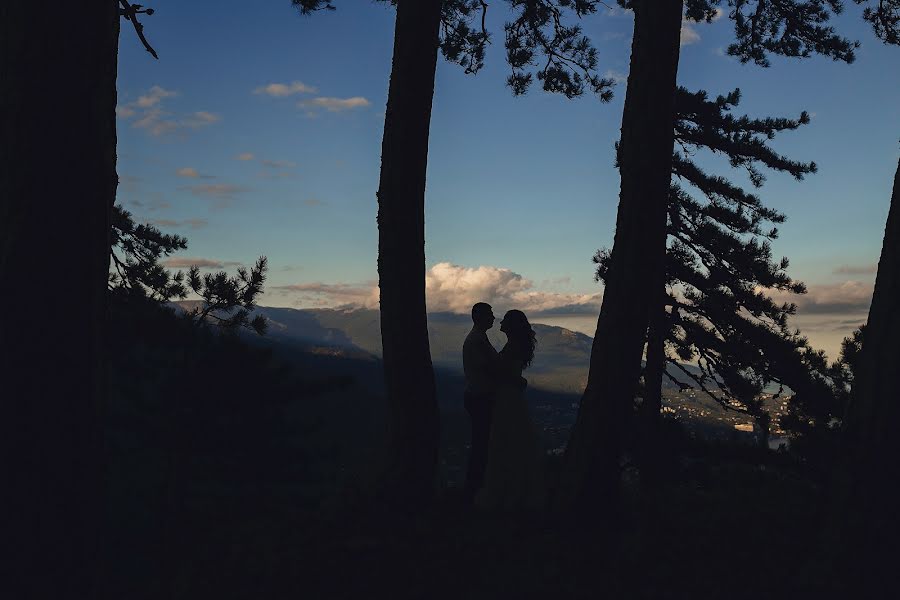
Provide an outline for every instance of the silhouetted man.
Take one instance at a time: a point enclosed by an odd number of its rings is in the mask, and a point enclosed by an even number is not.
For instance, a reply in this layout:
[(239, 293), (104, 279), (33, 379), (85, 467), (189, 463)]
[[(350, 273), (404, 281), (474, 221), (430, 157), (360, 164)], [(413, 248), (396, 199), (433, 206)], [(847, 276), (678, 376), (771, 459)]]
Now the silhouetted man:
[(491, 415), (495, 383), (494, 375), (498, 354), (488, 339), (486, 332), (493, 326), (495, 319), (490, 305), (479, 301), (472, 308), (473, 328), (467, 336), (463, 346), (463, 365), (467, 385), (464, 396), (464, 406), (471, 420), (472, 441), (466, 476), (465, 492), (467, 500), (472, 500), (478, 489), (482, 487), (487, 459), (488, 443), (491, 427)]

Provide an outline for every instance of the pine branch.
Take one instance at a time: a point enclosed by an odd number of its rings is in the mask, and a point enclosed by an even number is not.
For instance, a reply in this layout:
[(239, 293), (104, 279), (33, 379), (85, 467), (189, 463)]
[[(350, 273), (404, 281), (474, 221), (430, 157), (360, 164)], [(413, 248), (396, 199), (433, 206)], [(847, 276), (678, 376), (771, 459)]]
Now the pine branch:
[(126, 0), (118, 0), (121, 6), (120, 13), (125, 19), (131, 21), (138, 36), (145, 49), (157, 60), (159, 58), (156, 52), (151, 46), (144, 35), (143, 30), (143, 25), (138, 21), (137, 14), (145, 14), (149, 16), (153, 15), (155, 11), (151, 8), (143, 9), (142, 5), (138, 4), (132, 5)]

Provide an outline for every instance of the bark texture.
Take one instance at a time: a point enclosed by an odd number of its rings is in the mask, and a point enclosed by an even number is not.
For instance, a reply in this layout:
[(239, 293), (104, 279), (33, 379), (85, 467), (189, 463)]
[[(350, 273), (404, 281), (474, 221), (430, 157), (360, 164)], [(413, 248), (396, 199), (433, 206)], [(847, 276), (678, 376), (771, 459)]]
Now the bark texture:
[(838, 482), (838, 509), (831, 517), (838, 533), (837, 539), (830, 540), (839, 550), (840, 570), (848, 587), (869, 586), (883, 591), (899, 583), (895, 562), (899, 551), (900, 520), (896, 514), (900, 495), (897, 482), (900, 477), (900, 437), (897, 432), (900, 405), (897, 395), (897, 375), (900, 362), (900, 161), (898, 163), (872, 302), (845, 424), (848, 461)]
[(110, 213), (116, 190), (115, 118), (117, 53), (119, 14), (116, 0), (96, 0), (77, 5), (55, 1), (42, 3), (4, 2), (0, 8), (0, 253), (0, 368), (2, 372), (2, 454), (9, 467), (3, 477), (5, 547), (12, 549), (11, 562), (4, 561), (18, 590), (17, 598), (86, 598), (98, 596), (98, 545), (104, 504), (100, 421), (107, 388), (105, 349)]
[(433, 99), (441, 5), (440, 0), (401, 0), (397, 5), (393, 58), (385, 120), (378, 199), (380, 313), (385, 381), (389, 412), (388, 464), (381, 489), (397, 502), (414, 507), (428, 503), (433, 493), (439, 443), (438, 411), (428, 336), (425, 296), (424, 201), (430, 120)]
[(632, 402), (640, 372), (642, 352), (646, 338), (650, 305), (663, 285), (668, 193), (674, 140), (674, 104), (682, 11), (682, 0), (638, 0), (633, 3), (635, 20), (631, 59), (619, 149), (621, 187), (615, 235), (601, 311), (593, 344), (588, 382), (566, 452), (559, 497), (563, 505), (583, 508), (594, 513), (598, 512), (597, 502), (615, 502), (618, 494), (621, 433), (632, 411)]

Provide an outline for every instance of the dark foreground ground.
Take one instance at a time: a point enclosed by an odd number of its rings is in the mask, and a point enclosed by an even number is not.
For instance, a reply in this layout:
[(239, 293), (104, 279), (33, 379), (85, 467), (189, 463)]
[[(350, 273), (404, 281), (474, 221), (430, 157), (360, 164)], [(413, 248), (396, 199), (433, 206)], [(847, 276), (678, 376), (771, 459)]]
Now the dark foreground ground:
[[(622, 536), (612, 540), (608, 525), (593, 529), (570, 515), (481, 513), (464, 507), (457, 490), (466, 454), (468, 424), (463, 412), (444, 410), (439, 495), (431, 510), (415, 518), (379, 515), (363, 495), (384, 427), (377, 396), (324, 362), (301, 374), (272, 362), (271, 357), (152, 316), (141, 322), (130, 317), (120, 323), (121, 347), (115, 349), (113, 392), (108, 413), (108, 503), (106, 513), (104, 582), (106, 597), (133, 600), (216, 598), (278, 599), (295, 598), (804, 598), (830, 591), (819, 563), (823, 486), (787, 454), (743, 446), (697, 441), (673, 423), (664, 449), (666, 481), (652, 503), (641, 494), (636, 471), (624, 469), (621, 515), (614, 520)], [(559, 458), (548, 457), (551, 475)]]

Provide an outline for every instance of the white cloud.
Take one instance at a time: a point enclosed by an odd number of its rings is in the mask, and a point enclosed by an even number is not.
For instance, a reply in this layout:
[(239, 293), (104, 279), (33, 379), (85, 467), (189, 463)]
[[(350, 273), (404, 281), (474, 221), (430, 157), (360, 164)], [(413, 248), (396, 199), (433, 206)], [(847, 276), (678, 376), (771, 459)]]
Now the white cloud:
[[(683, 46), (690, 45), (698, 42), (702, 39), (695, 26), (706, 22), (704, 21), (698, 23), (694, 21), (683, 19), (680, 34), (680, 45)], [(724, 15), (724, 11), (720, 8), (716, 8), (715, 13), (710, 22), (716, 22)]]
[(854, 280), (849, 280), (840, 283), (809, 285), (806, 294), (799, 295), (771, 290), (765, 292), (778, 302), (792, 302), (797, 305), (797, 316), (830, 314), (833, 315), (857, 315), (867, 313), (871, 302), (874, 287), (873, 283)]
[(258, 87), (254, 90), (253, 94), (264, 94), (273, 97), (284, 97), (296, 94), (306, 93), (313, 94), (318, 91), (316, 87), (309, 86), (299, 81), (294, 81), (289, 84), (279, 83), (273, 83)]
[(146, 130), (150, 135), (159, 136), (171, 133), (193, 130), (208, 126), (221, 120), (220, 116), (207, 111), (198, 111), (179, 117), (164, 109), (164, 100), (178, 95), (178, 92), (165, 89), (154, 84), (147, 93), (139, 96), (137, 100), (117, 107), (115, 112), (119, 118), (126, 119), (137, 117), (132, 123), (132, 127)]
[(683, 46), (690, 45), (700, 41), (701, 37), (694, 27), (694, 23), (684, 20), (682, 23), (680, 35), (680, 45)]
[(141, 95), (134, 104), (139, 108), (150, 108), (156, 106), (165, 98), (177, 96), (178, 92), (167, 90), (158, 85), (154, 85), (150, 89), (147, 94)]
[(300, 102), (296, 105), (301, 108), (322, 108), (331, 112), (339, 112), (369, 106), (371, 101), (363, 97), (358, 96), (347, 98), (325, 97), (318, 97)]
[[(443, 262), (435, 265), (426, 272), (426, 293), (428, 312), (449, 312), (467, 314), (475, 302), (489, 302), (497, 311), (517, 308), (530, 315), (543, 314), (599, 314), (600, 294), (576, 294), (558, 293), (536, 290), (532, 281), (508, 269), (490, 266), (468, 267)], [(378, 308), (378, 287), (374, 282), (361, 284), (340, 283), (336, 284), (312, 283), (278, 286), (274, 288), (284, 293), (298, 294), (300, 302), (308, 305), (350, 308)]]
[(613, 80), (615, 83), (619, 84), (627, 82), (627, 75), (620, 72), (612, 69), (608, 69), (603, 76), (604, 78)]

